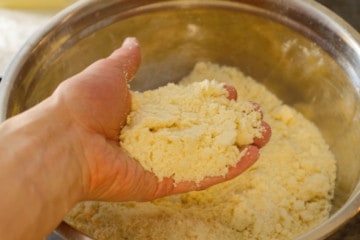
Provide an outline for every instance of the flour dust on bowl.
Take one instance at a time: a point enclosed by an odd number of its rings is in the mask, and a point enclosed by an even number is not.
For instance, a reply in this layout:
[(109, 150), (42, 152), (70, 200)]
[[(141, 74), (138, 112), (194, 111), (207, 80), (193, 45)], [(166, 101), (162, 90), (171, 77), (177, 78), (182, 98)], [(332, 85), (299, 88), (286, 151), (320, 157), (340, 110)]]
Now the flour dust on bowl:
[[(1, 118), (5, 119), (29, 108), (48, 96), (62, 80), (78, 72), (97, 59), (105, 57), (114, 49), (120, 46), (123, 39), (128, 36), (136, 36), (139, 40), (142, 48), (143, 62), (135, 78), (131, 83), (131, 89), (141, 91), (157, 88), (171, 82), (185, 83), (213, 77), (217, 80), (232, 81), (236, 77), (239, 92), (261, 103), (264, 107), (264, 119), (270, 121), (270, 125), (284, 127), (284, 131), (275, 130), (273, 138), (262, 151), (261, 159), (248, 171), (235, 180), (202, 192), (181, 195), (146, 203), (110, 203), (88, 202), (80, 204), (67, 218), (57, 232), (70, 239), (84, 239), (78, 230), (85, 231), (93, 238), (104, 236), (109, 239), (121, 236), (126, 239), (143, 235), (155, 239), (163, 234), (169, 239), (179, 237), (191, 239), (223, 239), (238, 236), (248, 239), (292, 239), (324, 239), (338, 229), (356, 214), (360, 205), (359, 180), (360, 175), (359, 120), (360, 39), (358, 34), (341, 19), (320, 5), (312, 1), (239, 0), (235, 1), (132, 1), (111, 0), (78, 2), (57, 15), (43, 31), (30, 39), (11, 64), (4, 77), (1, 90)], [(336, 160), (336, 179), (331, 177), (335, 167), (326, 168), (327, 164), (320, 160), (319, 156)], [(270, 164), (277, 175), (265, 182), (259, 181), (272, 169), (261, 167)], [(222, 238), (213, 234), (216, 229), (224, 229)], [(235, 193), (217, 190), (222, 187), (228, 189), (236, 189)], [(265, 214), (275, 206), (277, 210), (270, 216)], [(257, 202), (245, 195), (267, 200)], [(301, 148), (298, 141), (306, 142), (306, 149)], [(259, 219), (270, 222), (265, 228)], [(275, 139), (281, 139), (281, 147), (275, 144)], [(291, 172), (285, 169), (280, 166), (291, 166)], [(288, 159), (291, 151), (297, 157)], [(114, 228), (118, 222), (126, 224)], [(286, 139), (298, 139), (293, 142)]]

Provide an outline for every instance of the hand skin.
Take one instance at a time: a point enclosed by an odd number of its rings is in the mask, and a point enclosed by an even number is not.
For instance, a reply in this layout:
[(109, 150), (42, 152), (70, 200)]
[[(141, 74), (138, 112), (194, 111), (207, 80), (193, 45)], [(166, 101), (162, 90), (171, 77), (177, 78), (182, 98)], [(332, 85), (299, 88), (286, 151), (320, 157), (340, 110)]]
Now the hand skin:
[(122, 47), (114, 52), (107, 58), (97, 61), (82, 72), (62, 82), (51, 96), (32, 108), (3, 122), (0, 127), (0, 239), (43, 239), (57, 226), (69, 210), (77, 203), (84, 200), (125, 201), (146, 201), (172, 194), (202, 189), (237, 176), (255, 162), (259, 155), (259, 148), (267, 142), (270, 136), (270, 128), (266, 127), (260, 145), (251, 145), (246, 147), (247, 153), (236, 166), (229, 168), (229, 173), (224, 177), (208, 177), (198, 185), (192, 182), (185, 182), (174, 186), (172, 179), (165, 179), (160, 183), (154, 174), (146, 171), (135, 161), (125, 154), (119, 146), (118, 137), (130, 110), (131, 100), (127, 84), (132, 78), (141, 62), (140, 49), (136, 39), (128, 38), (124, 42)]

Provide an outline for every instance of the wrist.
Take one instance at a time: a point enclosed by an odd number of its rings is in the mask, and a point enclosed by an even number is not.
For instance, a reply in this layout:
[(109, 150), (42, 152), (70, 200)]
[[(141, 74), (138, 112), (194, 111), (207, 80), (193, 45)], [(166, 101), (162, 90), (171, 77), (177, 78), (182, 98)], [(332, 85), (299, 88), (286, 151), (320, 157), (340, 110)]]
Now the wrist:
[(33, 125), (36, 132), (43, 132), (42, 138), (39, 142), (48, 149), (45, 152), (43, 160), (52, 164), (53, 173), (57, 175), (61, 180), (59, 187), (64, 195), (62, 200), (68, 199), (68, 205), (71, 206), (82, 200), (85, 195), (87, 179), (86, 164), (84, 157), (81, 140), (80, 128), (77, 128), (64, 109), (64, 105), (61, 100), (55, 96), (51, 96), (51, 97), (42, 102), (36, 109), (38, 116), (38, 119), (34, 119)]
[(77, 136), (70, 122), (61, 110), (61, 101), (55, 98), (51, 97), (34, 107), (6, 121), (1, 127), (3, 146), (12, 146), (3, 153), (5, 158), (10, 159), (14, 164), (14, 174), (23, 175), (24, 182), (19, 184), (30, 185), (34, 188), (34, 199), (45, 204), (61, 204), (62, 211), (69, 211), (77, 202), (81, 200), (84, 193), (83, 178), (84, 180), (83, 168), (79, 156), (81, 156), (80, 149), (77, 145)]

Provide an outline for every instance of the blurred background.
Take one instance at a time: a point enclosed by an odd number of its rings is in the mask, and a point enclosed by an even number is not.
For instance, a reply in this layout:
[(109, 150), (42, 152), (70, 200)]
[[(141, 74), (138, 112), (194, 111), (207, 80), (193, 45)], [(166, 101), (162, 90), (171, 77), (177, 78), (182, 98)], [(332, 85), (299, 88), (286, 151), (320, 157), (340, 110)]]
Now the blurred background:
[(318, 0), (316, 1), (326, 6), (333, 11), (339, 15), (354, 27), (360, 32), (360, 0)]
[(55, 9), (62, 8), (70, 4), (76, 0), (0, 0), (0, 7), (7, 8), (13, 8), (34, 9), (47, 9), (51, 8)]

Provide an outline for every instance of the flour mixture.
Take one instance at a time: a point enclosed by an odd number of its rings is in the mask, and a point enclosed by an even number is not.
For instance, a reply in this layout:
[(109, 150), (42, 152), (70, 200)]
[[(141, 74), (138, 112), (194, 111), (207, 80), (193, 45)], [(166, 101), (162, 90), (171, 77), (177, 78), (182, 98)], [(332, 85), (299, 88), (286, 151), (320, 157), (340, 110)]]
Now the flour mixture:
[(151, 202), (139, 203), (135, 202), (119, 203), (87, 202), (78, 204), (67, 217), (66, 221), (80, 230), (99, 240), (106, 239), (180, 239), (201, 239), (212, 240), (224, 239), (270, 240), (293, 239), (328, 218), (331, 207), (331, 201), (334, 191), (336, 170), (334, 157), (315, 125), (307, 120), (298, 112), (289, 106), (285, 105), (262, 85), (249, 78), (236, 69), (209, 63), (198, 63), (188, 77), (184, 78), (180, 84), (187, 85), (206, 79), (222, 82), (232, 85), (237, 89), (239, 98), (256, 102), (261, 105), (264, 113), (264, 120), (272, 127), (272, 136), (268, 144), (260, 150), (260, 158), (254, 165), (241, 175), (230, 181), (213, 186), (206, 190), (167, 197)]

